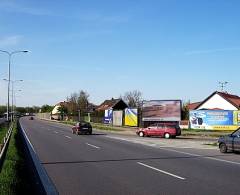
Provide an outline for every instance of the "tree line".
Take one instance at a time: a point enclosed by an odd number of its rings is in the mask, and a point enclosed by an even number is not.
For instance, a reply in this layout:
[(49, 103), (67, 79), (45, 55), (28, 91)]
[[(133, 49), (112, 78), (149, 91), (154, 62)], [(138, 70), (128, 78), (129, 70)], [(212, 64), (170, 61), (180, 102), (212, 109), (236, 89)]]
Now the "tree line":
[[(83, 90), (78, 91), (80, 92), (75, 92), (66, 97), (66, 101), (65, 99), (66, 104), (63, 103), (59, 108), (59, 112), (62, 113), (69, 115), (76, 116), (80, 113), (81, 114), (83, 114), (89, 112), (95, 105), (90, 102), (90, 96), (88, 92)], [(118, 97), (118, 99), (122, 99), (127, 103), (129, 107), (133, 108), (137, 108), (141, 107), (143, 99), (143, 96), (141, 91), (137, 90), (131, 90), (133, 91), (128, 91)], [(16, 112), (24, 114), (25, 113), (48, 113), (52, 112), (52, 111), (55, 106), (46, 104), (41, 106), (23, 107), (17, 107), (14, 109)], [(182, 119), (188, 119), (188, 111), (187, 104), (190, 102), (187, 102), (182, 104)], [(3, 115), (6, 111), (7, 110), (6, 106), (0, 105), (0, 115)]]

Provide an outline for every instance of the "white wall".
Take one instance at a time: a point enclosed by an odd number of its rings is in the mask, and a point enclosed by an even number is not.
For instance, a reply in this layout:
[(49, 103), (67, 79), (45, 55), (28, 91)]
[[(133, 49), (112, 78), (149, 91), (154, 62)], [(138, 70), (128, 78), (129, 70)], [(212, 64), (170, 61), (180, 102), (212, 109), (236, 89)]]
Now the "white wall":
[(226, 100), (219, 95), (217, 94), (216, 94), (213, 96), (206, 102), (197, 109), (197, 110), (204, 109), (212, 109), (217, 108), (225, 110), (239, 110), (236, 107), (231, 104)]
[(59, 113), (58, 109), (60, 106), (58, 104), (57, 107), (56, 105), (52, 111), (52, 114), (59, 114), (60, 112)]

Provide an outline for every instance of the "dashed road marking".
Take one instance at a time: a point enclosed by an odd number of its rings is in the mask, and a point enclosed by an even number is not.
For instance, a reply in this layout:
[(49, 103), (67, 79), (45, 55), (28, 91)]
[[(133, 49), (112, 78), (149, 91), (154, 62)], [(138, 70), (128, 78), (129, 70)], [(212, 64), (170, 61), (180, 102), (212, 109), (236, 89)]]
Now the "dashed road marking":
[(183, 180), (185, 180), (185, 178), (179, 176), (165, 171), (159, 169), (146, 164), (139, 162), (136, 163), (138, 164), (151, 169), (162, 173), (176, 178)]
[(87, 143), (85, 144), (94, 148), (100, 149), (100, 147)]
[(73, 139), (69, 136), (65, 136), (66, 138), (71, 139)]

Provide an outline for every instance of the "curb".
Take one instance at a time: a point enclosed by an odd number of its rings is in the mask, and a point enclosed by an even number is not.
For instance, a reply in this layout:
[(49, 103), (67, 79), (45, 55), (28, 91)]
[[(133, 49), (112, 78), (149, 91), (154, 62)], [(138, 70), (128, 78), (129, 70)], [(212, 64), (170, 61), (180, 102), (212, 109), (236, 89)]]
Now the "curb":
[(24, 129), (19, 121), (18, 123), (20, 128), (21, 134), (25, 143), (24, 143), (26, 146), (27, 152), (29, 152), (30, 157), (35, 170), (38, 177), (42, 186), (44, 193), (48, 195), (57, 195), (59, 194), (55, 186), (47, 174), (47, 173), (45, 169), (42, 165), (32, 145), (25, 132), (25, 129)]

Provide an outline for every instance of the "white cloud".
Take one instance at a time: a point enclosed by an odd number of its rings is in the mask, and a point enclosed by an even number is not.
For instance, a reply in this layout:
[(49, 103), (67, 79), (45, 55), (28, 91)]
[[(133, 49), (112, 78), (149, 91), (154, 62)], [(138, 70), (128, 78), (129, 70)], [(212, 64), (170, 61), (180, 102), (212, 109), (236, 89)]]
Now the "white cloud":
[(14, 35), (10, 36), (0, 37), (0, 47), (3, 47), (14, 46), (18, 44), (19, 44), (19, 43), (22, 39), (23, 37), (20, 35)]

